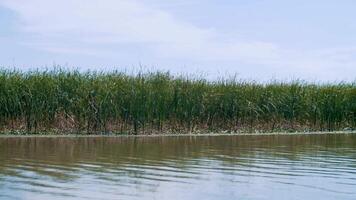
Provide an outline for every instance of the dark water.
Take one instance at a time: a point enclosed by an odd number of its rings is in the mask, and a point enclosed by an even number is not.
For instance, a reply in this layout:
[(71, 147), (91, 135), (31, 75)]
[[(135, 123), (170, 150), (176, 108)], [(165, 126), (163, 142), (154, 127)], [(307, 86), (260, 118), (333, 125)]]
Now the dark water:
[(106, 138), (0, 138), (0, 199), (138, 199), (196, 199), (203, 200), (216, 199), (220, 200), (245, 199), (320, 199), (327, 200), (356, 199), (356, 135), (346, 135), (243, 136), (189, 137)]

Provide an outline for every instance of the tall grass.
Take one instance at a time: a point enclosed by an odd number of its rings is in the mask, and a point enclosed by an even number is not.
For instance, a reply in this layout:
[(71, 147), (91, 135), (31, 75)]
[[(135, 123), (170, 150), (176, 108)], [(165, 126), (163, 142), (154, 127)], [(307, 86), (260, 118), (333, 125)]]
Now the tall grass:
[(264, 132), (275, 131), (330, 131), (356, 127), (356, 83), (314, 84), (301, 81), (260, 83), (237, 81), (233, 79), (213, 81), (183, 77), (174, 77), (169, 74), (160, 72), (129, 75), (117, 72), (109, 73), (81, 73), (74, 71), (20, 72), (2, 70), (0, 74), (0, 130), (5, 131), (22, 131), (33, 132), (44, 131), (83, 132), (91, 133), (104, 132), (144, 134), (163, 132), (222, 131)]

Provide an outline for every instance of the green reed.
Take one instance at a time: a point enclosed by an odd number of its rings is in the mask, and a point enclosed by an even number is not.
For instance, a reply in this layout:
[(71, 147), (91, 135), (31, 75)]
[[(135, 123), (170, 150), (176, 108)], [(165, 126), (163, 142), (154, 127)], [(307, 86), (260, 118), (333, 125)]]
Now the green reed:
[(356, 125), (356, 83), (315, 84), (301, 81), (260, 83), (239, 81), (235, 79), (208, 81), (202, 78), (175, 77), (167, 73), (156, 72), (131, 75), (118, 72), (103, 73), (97, 72), (82, 73), (75, 71), (68, 71), (58, 70), (42, 72), (38, 71), (30, 72), (8, 71), (2, 70), (0, 74), (0, 128), (1, 132), (12, 131), (25, 131), (30, 132), (47, 131), (101, 133), (125, 133), (144, 134), (165, 132), (224, 131), (244, 132), (295, 131), (330, 131), (347, 129), (354, 129)]

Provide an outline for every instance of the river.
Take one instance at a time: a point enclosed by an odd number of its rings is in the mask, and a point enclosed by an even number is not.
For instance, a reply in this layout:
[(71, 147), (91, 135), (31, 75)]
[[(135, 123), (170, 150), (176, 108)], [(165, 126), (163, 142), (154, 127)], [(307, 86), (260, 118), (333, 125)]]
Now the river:
[(0, 199), (106, 199), (134, 199), (205, 200), (216, 199), (221, 200), (244, 199), (249, 200), (290, 199), (318, 199), (329, 200), (356, 199), (356, 134), (319, 134), (321, 135), (217, 136), (126, 137), (8, 137), (0, 138)]

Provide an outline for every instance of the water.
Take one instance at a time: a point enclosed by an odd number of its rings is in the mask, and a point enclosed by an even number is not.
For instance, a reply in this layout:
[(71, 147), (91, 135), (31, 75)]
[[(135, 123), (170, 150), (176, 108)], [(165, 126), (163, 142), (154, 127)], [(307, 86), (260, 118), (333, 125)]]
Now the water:
[(207, 200), (212, 199), (224, 200), (241, 199), (261, 200), (266, 199), (337, 199), (356, 199), (356, 134), (342, 135), (303, 135), (281, 136), (229, 136), (199, 137), (164, 137), (112, 138), (105, 137), (99, 138), (0, 138), (0, 199), (129, 199), (182, 199), (186, 200), (193, 199)]

